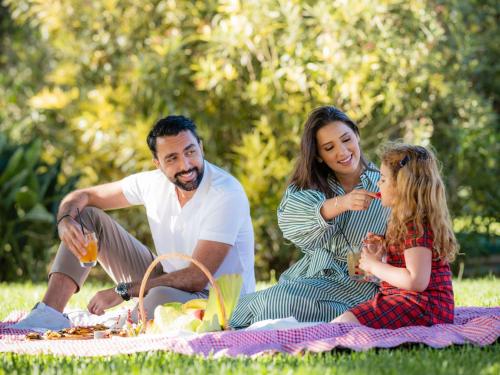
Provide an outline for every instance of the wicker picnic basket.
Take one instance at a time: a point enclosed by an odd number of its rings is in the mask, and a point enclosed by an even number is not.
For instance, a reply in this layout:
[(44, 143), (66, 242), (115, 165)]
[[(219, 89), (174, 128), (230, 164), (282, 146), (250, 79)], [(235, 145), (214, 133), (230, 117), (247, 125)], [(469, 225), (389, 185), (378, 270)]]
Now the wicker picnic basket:
[(139, 315), (138, 319), (142, 324), (141, 333), (144, 333), (147, 325), (147, 316), (144, 307), (144, 295), (147, 282), (151, 273), (155, 267), (160, 261), (172, 258), (176, 258), (186, 260), (197, 266), (205, 275), (208, 279), (214, 291), (215, 291), (217, 300), (220, 307), (221, 317), (220, 317), (223, 330), (228, 330), (228, 326), (223, 297), (218, 285), (210, 271), (200, 262), (187, 255), (179, 253), (170, 253), (158, 256), (150, 265), (146, 271), (141, 283), (139, 294)]

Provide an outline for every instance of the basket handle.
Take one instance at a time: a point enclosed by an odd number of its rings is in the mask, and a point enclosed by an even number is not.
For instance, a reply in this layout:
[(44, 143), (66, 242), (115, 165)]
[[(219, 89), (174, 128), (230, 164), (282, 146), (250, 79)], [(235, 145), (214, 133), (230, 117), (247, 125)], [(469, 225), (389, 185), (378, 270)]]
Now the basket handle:
[(143, 324), (141, 330), (141, 334), (146, 330), (147, 318), (144, 308), (144, 295), (147, 282), (151, 273), (160, 261), (171, 258), (178, 258), (189, 261), (197, 266), (205, 275), (208, 279), (214, 290), (221, 310), (221, 323), (224, 331), (228, 329), (227, 319), (222, 294), (218, 285), (210, 271), (200, 262), (187, 255), (173, 252), (173, 253), (163, 254), (154, 259), (146, 271), (141, 283), (139, 294), (139, 319)]

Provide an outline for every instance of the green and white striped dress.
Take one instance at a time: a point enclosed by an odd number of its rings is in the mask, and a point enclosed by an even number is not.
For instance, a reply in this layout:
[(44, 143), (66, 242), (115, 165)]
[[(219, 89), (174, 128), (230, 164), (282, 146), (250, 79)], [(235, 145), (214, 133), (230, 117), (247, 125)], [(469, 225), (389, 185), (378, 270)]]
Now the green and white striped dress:
[[(352, 247), (359, 246), (368, 231), (384, 235), (389, 210), (382, 207), (379, 200), (373, 200), (366, 211), (348, 211), (329, 221), (325, 221), (319, 211), (325, 200), (325, 194), (315, 190), (299, 190), (292, 184), (287, 189), (278, 209), (278, 221), (284, 237), (299, 247), (304, 254), (300, 260), (281, 275), (278, 283), (268, 289), (242, 296), (231, 319), (231, 327), (241, 328), (262, 320), (283, 318), (293, 316), (299, 321), (330, 321), (347, 310), (373, 297), (378, 292), (378, 285), (373, 283), (365, 283), (349, 280), (346, 259), (349, 246), (340, 232), (341, 229)], [(376, 184), (380, 176), (379, 171), (371, 163), (361, 176), (360, 182), (354, 189), (365, 189), (369, 191), (378, 191)], [(335, 195), (345, 195), (341, 185), (331, 176), (328, 182)]]

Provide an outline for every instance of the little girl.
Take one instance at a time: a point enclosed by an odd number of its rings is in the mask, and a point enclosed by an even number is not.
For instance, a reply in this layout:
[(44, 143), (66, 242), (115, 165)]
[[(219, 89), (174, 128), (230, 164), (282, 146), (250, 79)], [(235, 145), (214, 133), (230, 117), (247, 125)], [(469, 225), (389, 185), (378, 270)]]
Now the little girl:
[(381, 155), (381, 176), (378, 183), (380, 190), (382, 205), (392, 209), (385, 237), (386, 257), (387, 263), (383, 263), (377, 256), (363, 250), (359, 264), (359, 268), (381, 279), (380, 291), (374, 298), (355, 307), (336, 318), (332, 322), (353, 322), (376, 328), (396, 328), (414, 325), (430, 325), (442, 323), (454, 323), (454, 302), (450, 270), (448, 262), (453, 261), (458, 249), (457, 243), (453, 233), (445, 196), (445, 191), (434, 154), (424, 147), (393, 143), (385, 147)]

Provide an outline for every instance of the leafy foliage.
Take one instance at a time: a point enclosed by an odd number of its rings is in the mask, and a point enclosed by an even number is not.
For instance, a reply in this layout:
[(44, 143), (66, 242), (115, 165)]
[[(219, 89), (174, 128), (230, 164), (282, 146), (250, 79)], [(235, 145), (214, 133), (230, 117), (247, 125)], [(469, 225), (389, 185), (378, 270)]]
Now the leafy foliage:
[(19, 278), (28, 277), (34, 280), (39, 280), (46, 276), (45, 268), (48, 261), (49, 249), (54, 245), (55, 217), (60, 199), (74, 187), (77, 177), (73, 176), (63, 184), (57, 182), (61, 172), (61, 161), (51, 164), (41, 161), (42, 142), (38, 140), (26, 145), (9, 145), (5, 136), (0, 133), (0, 194), (2, 198), (0, 202), (0, 261), (2, 265), (0, 280), (15, 280)]
[[(50, 145), (45, 152), (47, 158), (59, 158), (72, 149), (62, 166), (65, 176), (76, 170), (82, 173), (81, 186), (118, 179), (127, 174), (151, 168), (150, 155), (144, 139), (154, 120), (171, 112), (191, 116), (201, 129), (207, 158), (231, 171), (242, 181), (250, 199), (257, 242), (256, 264), (260, 278), (268, 278), (272, 269), (282, 270), (300, 254), (284, 242), (276, 222), (276, 209), (297, 154), (302, 125), (309, 110), (321, 104), (335, 104), (360, 123), (364, 152), (373, 159), (378, 145), (387, 139), (402, 138), (409, 142), (433, 145), (441, 158), (453, 215), (470, 219), (464, 230), (498, 234), (499, 197), (495, 179), (498, 174), (499, 51), (498, 6), (494, 0), (358, 1), (214, 1), (59, 0), (48, 2), (33, 0), (4, 0), (4, 57), (0, 58), (0, 115), (2, 130), (18, 141), (38, 134)], [(151, 245), (145, 218), (121, 212), (116, 215), (145, 242)]]

